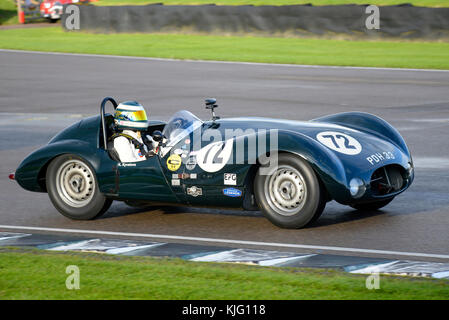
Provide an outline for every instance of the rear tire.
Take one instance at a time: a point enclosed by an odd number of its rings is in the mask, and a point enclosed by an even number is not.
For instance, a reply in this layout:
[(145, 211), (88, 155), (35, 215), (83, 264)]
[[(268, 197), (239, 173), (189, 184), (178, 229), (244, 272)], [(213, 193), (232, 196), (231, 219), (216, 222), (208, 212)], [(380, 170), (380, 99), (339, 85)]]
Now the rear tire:
[(258, 204), (266, 218), (270, 220), (274, 225), (284, 228), (297, 229), (312, 223), (318, 219), (322, 213), (326, 203), (325, 194), (321, 188), (319, 181), (314, 171), (306, 161), (294, 155), (284, 153), (278, 155), (278, 163), (277, 167), (271, 175), (261, 175), (262, 166), (258, 171), (255, 178), (254, 190), (256, 199)]
[(351, 205), (349, 205), (353, 208), (357, 210), (364, 211), (373, 211), (378, 210), (384, 207), (390, 203), (394, 198), (390, 198), (392, 199), (382, 200), (368, 203), (364, 203)]
[(88, 220), (96, 218), (106, 212), (112, 203), (112, 200), (108, 199), (100, 192), (94, 171), (90, 164), (80, 157), (70, 154), (57, 157), (53, 160), (48, 167), (46, 174), (46, 186), (50, 199), (57, 210), (66, 217), (77, 220)]

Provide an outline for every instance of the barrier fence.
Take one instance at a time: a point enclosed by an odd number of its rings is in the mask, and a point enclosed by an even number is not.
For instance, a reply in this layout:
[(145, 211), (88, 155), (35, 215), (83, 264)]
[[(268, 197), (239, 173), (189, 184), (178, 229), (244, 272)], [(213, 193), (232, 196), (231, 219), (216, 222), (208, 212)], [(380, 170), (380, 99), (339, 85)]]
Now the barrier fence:
[[(314, 6), (308, 5), (274, 6), (222, 6), (210, 5), (188, 6), (165, 6), (160, 4), (140, 6), (80, 6), (80, 30), (86, 30), (103, 33), (116, 32), (184, 32), (255, 33), (305, 35), (310, 34), (314, 35), (341, 34), (415, 38), (423, 37), (428, 38), (436, 38), (449, 37), (449, 8), (434, 8), (416, 7), (409, 5), (379, 7), (380, 13), (380, 24), (378, 30), (371, 30), (367, 28), (367, 20), (371, 16), (365, 12), (367, 5)], [(64, 27), (64, 22), (68, 15), (64, 14), (62, 18)]]

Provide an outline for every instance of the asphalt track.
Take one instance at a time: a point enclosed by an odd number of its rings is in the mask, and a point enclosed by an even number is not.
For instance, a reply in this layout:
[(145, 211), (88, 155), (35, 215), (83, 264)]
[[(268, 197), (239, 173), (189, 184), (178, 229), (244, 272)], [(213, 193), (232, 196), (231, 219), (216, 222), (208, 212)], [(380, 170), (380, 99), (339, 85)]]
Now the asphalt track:
[[(264, 243), (293, 244), (283, 250), (302, 252), (328, 252), (327, 248), (341, 247), (339, 254), (383, 256), (382, 252), (403, 252), (420, 253), (420, 260), (449, 261), (435, 256), (449, 256), (449, 72), (359, 68), (310, 67), (256, 64), (174, 61), (151, 59), (49, 54), (0, 51), (0, 209), (0, 225), (120, 232), (126, 239), (137, 233), (172, 236), (161, 240), (179, 242), (195, 242), (195, 238), (234, 240), (233, 246), (273, 249)], [(332, 202), (328, 204), (321, 219), (311, 227), (299, 230), (285, 230), (277, 228), (257, 212), (252, 212), (188, 208), (156, 207), (136, 209), (117, 202), (101, 219), (93, 221), (72, 221), (59, 214), (50, 202), (47, 195), (25, 191), (7, 177), (27, 154), (45, 143), (62, 128), (84, 116), (96, 114), (103, 96), (112, 96), (119, 100), (135, 99), (142, 103), (150, 113), (150, 118), (167, 120), (178, 109), (187, 109), (205, 119), (210, 113), (203, 108), (203, 98), (216, 97), (220, 106), (216, 112), (221, 116), (257, 116), (304, 120), (333, 113), (358, 110), (379, 115), (395, 126), (405, 138), (412, 152), (416, 167), (416, 177), (413, 186), (380, 212), (359, 212)], [(41, 233), (53, 233), (43, 229)], [(224, 241), (215, 245), (227, 245)]]

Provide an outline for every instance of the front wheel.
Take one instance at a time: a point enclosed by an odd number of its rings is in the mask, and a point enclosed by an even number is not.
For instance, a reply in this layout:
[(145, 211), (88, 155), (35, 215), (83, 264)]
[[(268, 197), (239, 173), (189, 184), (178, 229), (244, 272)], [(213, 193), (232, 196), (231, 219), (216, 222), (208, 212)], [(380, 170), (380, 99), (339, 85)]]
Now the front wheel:
[(102, 215), (110, 207), (112, 200), (108, 199), (100, 192), (94, 171), (86, 161), (75, 155), (68, 154), (57, 157), (50, 164), (46, 173), (46, 185), (49, 196), (53, 204), (60, 213), (69, 218), (77, 220), (87, 220), (96, 218)]
[(357, 210), (364, 211), (373, 211), (381, 209), (383, 207), (384, 207), (390, 203), (394, 198), (389, 198), (391, 199), (382, 200), (373, 202), (357, 204), (351, 205), (351, 207)]
[(277, 167), (268, 175), (261, 175), (262, 166), (257, 173), (255, 180), (255, 195), (257, 202), (263, 213), (273, 224), (283, 228), (301, 228), (313, 222), (319, 218), (324, 209), (326, 203), (325, 196), (318, 179), (314, 171), (306, 161), (296, 156), (289, 154), (279, 154)]

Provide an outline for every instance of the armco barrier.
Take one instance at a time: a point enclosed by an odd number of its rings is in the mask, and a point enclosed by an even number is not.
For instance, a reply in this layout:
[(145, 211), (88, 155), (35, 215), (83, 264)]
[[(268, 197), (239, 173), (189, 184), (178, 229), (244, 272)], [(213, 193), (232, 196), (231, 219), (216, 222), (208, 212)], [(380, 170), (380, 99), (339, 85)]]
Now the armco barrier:
[[(409, 38), (438, 38), (449, 37), (449, 8), (436, 8), (414, 7), (410, 5), (390, 6), (380, 7), (380, 30), (367, 30), (365, 22), (369, 15), (365, 12), (366, 6), (360, 5), (318, 6), (302, 5), (282, 6), (219, 6), (211, 5), (189, 6), (166, 6), (157, 4), (142, 6), (80, 6), (80, 30), (106, 33), (115, 32), (166, 32), (179, 31), (186, 32), (251, 33), (280, 34), (298, 35), (313, 34), (317, 35), (338, 34), (402, 37)], [(66, 28), (67, 13), (62, 17), (62, 26)]]

